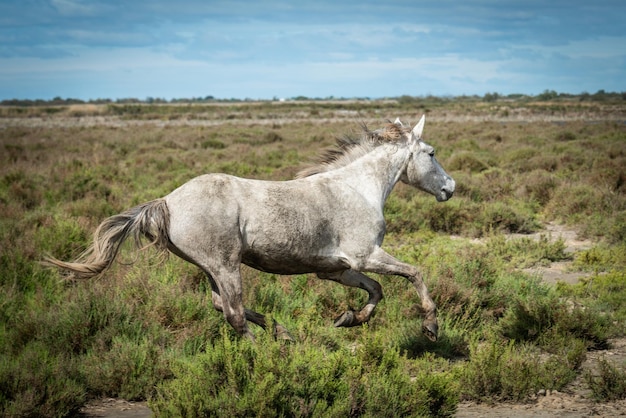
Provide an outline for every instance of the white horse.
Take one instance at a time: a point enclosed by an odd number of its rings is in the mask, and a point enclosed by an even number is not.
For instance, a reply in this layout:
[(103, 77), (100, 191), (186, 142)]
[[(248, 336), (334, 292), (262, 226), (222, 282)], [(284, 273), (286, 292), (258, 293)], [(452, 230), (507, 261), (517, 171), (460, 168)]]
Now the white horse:
[[(301, 172), (296, 179), (288, 181), (265, 181), (240, 178), (225, 174), (208, 174), (194, 178), (164, 197), (138, 206), (105, 220), (96, 230), (93, 244), (73, 263), (47, 258), (48, 263), (69, 271), (77, 278), (89, 278), (102, 274), (112, 263), (123, 241), (131, 235), (139, 247), (144, 236), (160, 250), (171, 252), (201, 268), (211, 284), (213, 304), (238, 333), (254, 338), (248, 328), (247, 320), (266, 328), (266, 321), (263, 315), (244, 308), (242, 297), (241, 263), (262, 271), (280, 274), (316, 273), (319, 278), (366, 290), (370, 296), (367, 304), (359, 312), (347, 311), (336, 319), (335, 326), (354, 326), (367, 322), (382, 296), (381, 285), (362, 272), (404, 276), (414, 285), (420, 297), (425, 314), (422, 330), (428, 338), (435, 341), (438, 333), (436, 308), (418, 270), (386, 253), (381, 247), (386, 230), (383, 214), (384, 203), (399, 180), (435, 196), (438, 201), (446, 201), (454, 193), (455, 183), (434, 158), (434, 148), (421, 140), (424, 121), (424, 115), (412, 130), (398, 120), (372, 132), (365, 127), (360, 137), (339, 139), (337, 148), (326, 152), (319, 164)], [(289, 335), (277, 324), (276, 330)]]

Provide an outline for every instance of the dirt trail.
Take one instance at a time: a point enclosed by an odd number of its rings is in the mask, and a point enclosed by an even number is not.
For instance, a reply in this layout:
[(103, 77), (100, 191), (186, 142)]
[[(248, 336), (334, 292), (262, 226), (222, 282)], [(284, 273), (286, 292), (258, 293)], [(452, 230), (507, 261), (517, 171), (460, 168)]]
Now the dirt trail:
[(150, 418), (153, 414), (146, 402), (132, 402), (120, 399), (108, 398), (104, 398), (91, 401), (82, 407), (76, 418), (94, 418), (98, 417), (111, 418)]
[[(342, 122), (380, 122), (380, 115), (363, 115), (356, 111), (340, 109), (323, 115), (312, 116), (310, 111), (299, 111), (273, 112), (264, 116), (252, 115), (239, 111), (229, 115), (223, 115), (217, 119), (212, 115), (194, 114), (184, 115), (177, 119), (164, 118), (160, 115), (144, 119), (130, 119), (125, 116), (95, 113), (80, 116), (68, 114), (42, 115), (23, 117), (0, 117), (0, 129), (12, 127), (45, 128), (55, 127), (60, 128), (105, 126), (110, 127), (144, 126), (148, 125), (159, 126), (201, 126), (208, 127), (226, 124), (249, 125), (279, 125), (300, 122), (323, 124)], [(534, 113), (529, 109), (521, 107), (508, 112), (507, 117), (488, 109), (474, 114), (460, 113), (452, 111), (434, 111), (429, 113), (429, 122), (461, 123), (475, 122), (519, 123), (540, 122), (562, 123), (566, 122), (583, 121), (587, 123), (611, 121), (620, 123), (624, 121), (625, 115), (620, 111), (577, 112), (556, 114)], [(402, 111), (394, 116), (409, 120), (415, 117), (415, 112)]]

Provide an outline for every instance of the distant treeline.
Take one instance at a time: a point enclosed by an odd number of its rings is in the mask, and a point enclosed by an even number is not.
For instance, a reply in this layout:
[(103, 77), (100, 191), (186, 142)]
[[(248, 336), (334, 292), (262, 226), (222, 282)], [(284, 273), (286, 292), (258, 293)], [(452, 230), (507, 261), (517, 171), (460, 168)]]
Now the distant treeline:
[(269, 101), (277, 102), (290, 101), (327, 101), (332, 100), (337, 101), (360, 100), (364, 101), (387, 100), (396, 100), (400, 102), (425, 101), (483, 101), (487, 102), (506, 101), (528, 101), (532, 100), (547, 101), (561, 100), (596, 101), (626, 101), (626, 92), (607, 92), (603, 90), (599, 90), (595, 93), (584, 92), (579, 94), (559, 93), (553, 90), (547, 90), (537, 95), (513, 94), (504, 95), (496, 92), (486, 93), (482, 96), (476, 95), (448, 96), (417, 96), (405, 95), (394, 97), (377, 98), (361, 97), (354, 97), (350, 98), (329, 96), (324, 98), (318, 97), (297, 96), (290, 98), (254, 99), (247, 98), (243, 99), (232, 98), (228, 99), (214, 97), (210, 95), (202, 97), (178, 98), (169, 100), (162, 98), (148, 97), (144, 99), (133, 98), (109, 99), (91, 99), (86, 101), (81, 99), (56, 97), (50, 100), (38, 99), (33, 100), (27, 99), (12, 99), (0, 101), (0, 105), (9, 106), (69, 105), (78, 104), (170, 104), (181, 103), (185, 104), (192, 103), (227, 103)]

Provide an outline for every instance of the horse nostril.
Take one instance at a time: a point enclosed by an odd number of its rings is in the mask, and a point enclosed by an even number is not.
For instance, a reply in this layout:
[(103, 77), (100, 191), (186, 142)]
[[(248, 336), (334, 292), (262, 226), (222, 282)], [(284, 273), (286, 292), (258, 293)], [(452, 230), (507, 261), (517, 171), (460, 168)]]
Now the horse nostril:
[(455, 185), (454, 182), (451, 182), (451, 184), (447, 184), (444, 186), (443, 186), (441, 190), (447, 195), (450, 196), (454, 193), (455, 189)]

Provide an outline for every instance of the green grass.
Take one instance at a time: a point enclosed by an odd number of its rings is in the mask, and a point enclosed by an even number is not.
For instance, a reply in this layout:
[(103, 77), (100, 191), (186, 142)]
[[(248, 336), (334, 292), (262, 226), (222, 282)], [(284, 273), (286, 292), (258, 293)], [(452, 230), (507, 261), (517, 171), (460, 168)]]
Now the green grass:
[[(57, 273), (38, 264), (47, 252), (65, 260), (75, 258), (88, 244), (94, 230), (104, 218), (139, 203), (162, 196), (194, 176), (216, 171), (274, 180), (290, 179), (338, 134), (358, 129), (354, 119), (321, 124), (318, 119), (336, 117), (338, 111), (355, 110), (365, 119), (383, 120), (414, 113), (480, 115), (492, 112), (492, 104), (440, 101), (416, 102), (407, 98), (391, 104), (295, 103), (288, 107), (249, 104), (210, 106), (111, 106), (103, 111), (142, 120), (217, 119), (228, 122), (217, 126), (165, 125), (42, 128), (12, 127), (0, 131), (0, 416), (64, 416), (77, 411), (88, 399), (105, 396), (147, 400), (156, 415), (219, 416), (279, 415), (292, 416), (452, 416), (459, 401), (522, 401), (540, 389), (561, 389), (580, 374), (586, 350), (607, 347), (611, 338), (626, 335), (626, 272), (624, 179), (626, 127), (612, 123), (428, 122), (425, 131), (443, 166), (457, 180), (457, 192), (451, 201), (442, 204), (418, 191), (399, 185), (385, 207), (389, 233), (384, 247), (403, 261), (419, 266), (439, 310), (440, 340), (434, 344), (420, 334), (421, 306), (414, 288), (403, 278), (379, 276), (385, 295), (368, 326), (346, 329), (332, 328), (333, 319), (344, 310), (364, 305), (367, 294), (307, 275), (279, 276), (243, 268), (246, 305), (287, 326), (296, 342), (274, 341), (269, 333), (255, 326), (256, 344), (236, 337), (221, 315), (212, 309), (209, 286), (196, 268), (172, 256), (164, 262), (149, 252), (122, 251), (120, 262), (100, 280), (66, 284)], [(540, 232), (546, 220), (568, 224), (599, 243), (590, 249), (571, 255), (557, 237), (506, 239), (505, 233)], [(575, 285), (549, 286), (521, 270), (557, 261), (572, 261), (572, 268), (590, 273), (590, 277)], [(615, 399), (619, 394), (606, 392), (622, 377), (622, 366), (610, 364), (585, 380), (598, 399)], [(518, 104), (537, 116), (549, 109), (550, 102)], [(280, 123), (291, 112), (306, 116), (306, 122)], [(22, 115), (11, 112), (3, 117), (30, 117), (46, 110), (31, 108)], [(565, 113), (588, 109), (584, 103), (558, 110)], [(237, 124), (240, 115), (263, 123)], [(506, 111), (513, 115), (518, 105), (509, 104)], [(50, 118), (68, 116), (61, 109)]]

